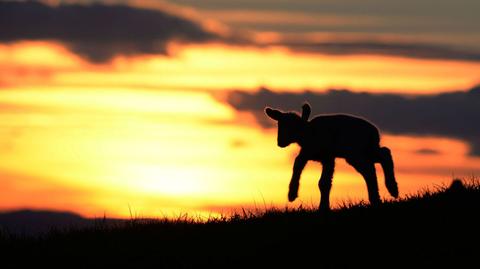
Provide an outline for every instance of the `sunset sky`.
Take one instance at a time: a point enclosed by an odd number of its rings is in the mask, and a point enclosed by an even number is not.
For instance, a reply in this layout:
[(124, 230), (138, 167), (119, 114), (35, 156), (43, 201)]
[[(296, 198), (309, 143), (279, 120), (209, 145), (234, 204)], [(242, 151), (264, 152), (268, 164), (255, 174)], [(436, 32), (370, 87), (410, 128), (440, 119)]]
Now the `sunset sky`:
[[(277, 148), (275, 124), (262, 113), (265, 106), (298, 111), (306, 100), (311, 104), (313, 113), (350, 113), (368, 118), (380, 128), (383, 144), (392, 149), (401, 197), (444, 184), (458, 177), (467, 179), (480, 176), (480, 2), (475, 0), (397, 1), (314, 0), (164, 1), (147, 0), (103, 1), (0, 1), (0, 210), (41, 209), (72, 211), (87, 216), (129, 217), (132, 211), (139, 216), (152, 217), (173, 216), (183, 213), (210, 216), (248, 208), (280, 207), (304, 205), (317, 207), (319, 200), (318, 181), (321, 171), (321, 164), (309, 163), (302, 177), (299, 200), (288, 204), (287, 193), (294, 158), (299, 148), (293, 145), (285, 149)], [(332, 193), (333, 205), (367, 199), (366, 187), (362, 177), (338, 158)], [(388, 199), (380, 166), (376, 166), (381, 196)]]

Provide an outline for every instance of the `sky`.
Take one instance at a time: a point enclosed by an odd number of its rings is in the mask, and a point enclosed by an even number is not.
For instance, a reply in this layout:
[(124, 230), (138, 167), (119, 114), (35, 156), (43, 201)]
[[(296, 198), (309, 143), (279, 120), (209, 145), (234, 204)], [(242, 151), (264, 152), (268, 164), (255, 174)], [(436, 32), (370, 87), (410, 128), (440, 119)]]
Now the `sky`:
[[(196, 1), (113, 0), (105, 1), (0, 1), (0, 210), (37, 209), (73, 211), (87, 217), (103, 216), (128, 217), (132, 214), (148, 217), (174, 216), (185, 213), (206, 217), (230, 213), (236, 210), (274, 207), (317, 206), (319, 199), (317, 182), (321, 172), (321, 164), (309, 163), (302, 177), (299, 200), (288, 204), (287, 194), (293, 161), (299, 149), (295, 144), (283, 150), (276, 146), (276, 125), (262, 113), (266, 106), (298, 112), (305, 101), (311, 103), (313, 115), (325, 113), (347, 113), (365, 117), (377, 125), (382, 135), (381, 144), (392, 149), (401, 197), (446, 184), (454, 178), (474, 179), (480, 173), (480, 87), (480, 20), (475, 11), (480, 9), (479, 1), (392, 1), (316, 0)], [(350, 201), (366, 200), (368, 196), (363, 178), (339, 158), (331, 192), (334, 207)], [(377, 166), (381, 198), (390, 199), (383, 183), (381, 168)]]

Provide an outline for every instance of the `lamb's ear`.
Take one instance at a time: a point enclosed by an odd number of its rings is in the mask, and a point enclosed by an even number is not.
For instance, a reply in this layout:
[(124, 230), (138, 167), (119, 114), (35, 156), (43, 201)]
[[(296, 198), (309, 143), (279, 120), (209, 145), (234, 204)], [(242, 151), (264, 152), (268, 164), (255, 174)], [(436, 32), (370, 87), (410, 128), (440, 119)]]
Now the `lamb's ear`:
[(266, 109), (265, 107), (265, 113), (271, 118), (278, 121), (281, 117), (282, 116), (282, 112), (278, 110), (267, 107)]
[(308, 103), (304, 103), (302, 107), (302, 120), (307, 121), (309, 117), (311, 112), (311, 108), (309, 104)]

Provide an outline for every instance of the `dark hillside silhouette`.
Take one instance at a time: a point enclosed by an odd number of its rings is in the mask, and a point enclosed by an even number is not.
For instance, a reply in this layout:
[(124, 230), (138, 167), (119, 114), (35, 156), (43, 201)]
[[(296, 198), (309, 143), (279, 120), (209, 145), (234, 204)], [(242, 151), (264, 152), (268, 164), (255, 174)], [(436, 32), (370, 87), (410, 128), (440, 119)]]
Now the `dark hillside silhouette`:
[(480, 224), (480, 188), (478, 184), (462, 185), (455, 182), (451, 188), (441, 188), (434, 192), (430, 191), (373, 207), (360, 204), (332, 210), (330, 214), (320, 214), (314, 209), (293, 209), (285, 210), (271, 209), (265, 212), (247, 212), (202, 223), (184, 217), (176, 220), (132, 220), (112, 225), (102, 225), (63, 232), (53, 232), (39, 239), (16, 237), (0, 232), (0, 268), (225, 268), (439, 268), (478, 268), (480, 264), (478, 259), (480, 236), (479, 230)]
[(84, 218), (74, 213), (68, 212), (51, 211), (43, 210), (18, 210), (16, 211), (0, 212), (0, 230), (1, 230), (10, 234), (32, 236), (40, 236), (52, 230), (65, 230), (73, 227), (77, 228), (82, 228), (93, 227), (98, 221), (112, 223), (118, 222), (121, 220), (108, 218), (96, 219), (92, 219)]
[(386, 147), (380, 147), (380, 136), (376, 127), (366, 120), (349, 115), (341, 114), (320, 115), (309, 121), (311, 109), (308, 104), (303, 104), (302, 116), (292, 112), (283, 112), (269, 108), (265, 108), (265, 113), (271, 118), (278, 122), (278, 146), (283, 148), (293, 143), (299, 144), (301, 149), (295, 160), (292, 177), (290, 183), (288, 197), (289, 201), (294, 201), (298, 195), (299, 183), (302, 171), (309, 160), (319, 161), (323, 167), (322, 174), (318, 184), (321, 194), (321, 199), (319, 209), (327, 211), (330, 207), (329, 199), (336, 158), (343, 158), (359, 172), (366, 181), (370, 203), (378, 206), (380, 199), (375, 168), (375, 163), (380, 163), (384, 171), (386, 187), (393, 197), (398, 197), (398, 189), (394, 174), (394, 165), (390, 150)]

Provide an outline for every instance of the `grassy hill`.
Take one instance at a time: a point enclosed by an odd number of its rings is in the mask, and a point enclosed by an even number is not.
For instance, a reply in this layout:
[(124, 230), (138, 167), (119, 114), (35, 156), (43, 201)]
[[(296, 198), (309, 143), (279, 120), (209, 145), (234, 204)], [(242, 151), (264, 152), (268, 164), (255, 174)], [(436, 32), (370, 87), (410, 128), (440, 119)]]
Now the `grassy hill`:
[(309, 209), (281, 210), (272, 209), (265, 212), (244, 213), (220, 219), (215, 219), (202, 223), (186, 218), (175, 220), (133, 220), (104, 225), (100, 220), (94, 227), (73, 229), (66, 231), (53, 231), (41, 238), (20, 237), (2, 233), (0, 237), (0, 268), (18, 268), (28, 265), (69, 268), (115, 267), (146, 268), (283, 268), (433, 268), (441, 267), (460, 268), (480, 268), (480, 184), (462, 184), (456, 181), (452, 186), (425, 192), (393, 202), (387, 202), (378, 207), (372, 207), (363, 204), (349, 205), (326, 214)]

